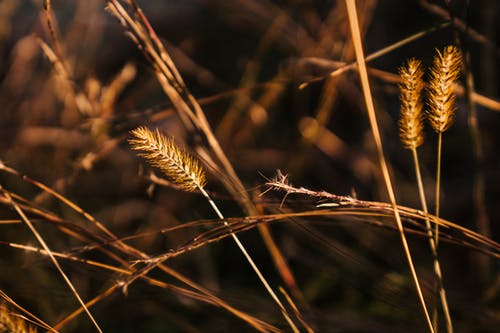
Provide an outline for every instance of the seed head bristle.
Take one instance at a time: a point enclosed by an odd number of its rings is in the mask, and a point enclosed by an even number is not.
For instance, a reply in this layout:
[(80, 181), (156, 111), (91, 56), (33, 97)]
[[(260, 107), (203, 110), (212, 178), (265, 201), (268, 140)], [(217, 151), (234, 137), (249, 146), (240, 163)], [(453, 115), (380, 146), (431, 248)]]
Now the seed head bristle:
[(429, 108), (427, 114), (428, 119), (433, 129), (439, 133), (445, 132), (452, 124), (456, 108), (455, 103), (456, 96), (454, 92), (454, 86), (460, 75), (462, 64), (462, 59), (460, 51), (454, 46), (446, 46), (441, 53), (438, 49), (437, 54), (434, 58), (433, 65), (430, 70), (430, 75), (428, 91), (428, 104)]
[(399, 72), (402, 81), (399, 85), (401, 106), (400, 111), (399, 127), (400, 131), (400, 138), (405, 148), (411, 149), (415, 149), (423, 143), (423, 133), (422, 98), (421, 98), (423, 86), (423, 70), (421, 61), (412, 58), (407, 61), (406, 66), (400, 67)]
[(17, 333), (35, 333), (37, 332), (36, 328), (29, 324), (20, 316), (10, 311), (5, 304), (0, 304), (0, 332)]
[(205, 174), (200, 164), (185, 151), (175, 144), (174, 140), (163, 135), (157, 128), (154, 132), (145, 127), (140, 127), (130, 132), (135, 137), (128, 141), (134, 150), (140, 151), (139, 155), (145, 158), (152, 166), (156, 167), (166, 174), (170, 179), (180, 185), (184, 190), (191, 191), (196, 191), (197, 188), (203, 188), (206, 184)]

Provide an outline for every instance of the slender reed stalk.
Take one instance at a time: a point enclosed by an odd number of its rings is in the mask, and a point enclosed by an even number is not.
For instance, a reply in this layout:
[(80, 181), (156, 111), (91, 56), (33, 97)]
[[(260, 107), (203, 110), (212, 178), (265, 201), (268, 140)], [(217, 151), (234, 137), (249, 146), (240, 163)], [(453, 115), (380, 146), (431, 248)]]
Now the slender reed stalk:
[[(158, 168), (174, 181), (187, 191), (194, 191), (199, 190), (209, 203), (217, 215), (223, 222), (226, 227), (228, 224), (220, 210), (210, 196), (205, 190), (206, 180), (204, 172), (201, 166), (185, 151), (179, 148), (172, 139), (165, 137), (158, 129), (154, 132), (144, 127), (139, 127), (131, 132), (135, 138), (129, 141), (133, 149), (141, 152), (139, 155), (145, 158), (152, 165)], [(269, 294), (279, 307), (282, 314), (294, 332), (299, 332), (282, 303), (277, 296), (237, 236), (230, 230), (233, 239), (260, 280)]]
[[(462, 63), (462, 59), (460, 51), (454, 46), (447, 46), (441, 51), (437, 50), (437, 54), (434, 58), (433, 65), (430, 70), (430, 74), (428, 92), (428, 106), (427, 117), (431, 126), (438, 135), (437, 161), (436, 176), (435, 201), (435, 215), (439, 218), (440, 210), (441, 165), (442, 147), (442, 134), (452, 125), (455, 111), (456, 112), (454, 86), (460, 74)], [(439, 239), (439, 226), (436, 224), (434, 234), (435, 242), (437, 248)]]
[[(443, 309), (448, 333), (453, 332), (453, 328), (446, 295), (444, 287), (441, 268), (437, 253), (436, 245), (428, 215), (428, 211), (424, 189), (420, 170), (417, 149), (424, 141), (423, 131), (422, 96), (422, 92), (424, 84), (423, 79), (423, 71), (421, 61), (414, 59), (410, 59), (405, 66), (400, 68), (399, 72), (401, 79), (401, 84), (399, 85), (401, 106), (400, 111), (401, 116), (399, 122), (400, 138), (405, 148), (411, 150), (413, 158), (414, 166), (422, 209), (426, 216), (425, 221), (426, 228), (429, 239), (429, 245), (433, 256), (434, 268), (439, 290), (439, 294)], [(438, 319), (436, 302), (434, 302), (432, 321), (436, 332)]]
[(424, 313), (430, 332), (434, 333), (434, 329), (432, 325), (425, 301), (413, 261), (410, 249), (406, 238), (393, 187), (386, 160), (384, 154), (382, 142), (378, 126), (373, 100), (371, 93), (370, 87), (364, 55), (355, 0), (345, 0), (347, 9), (352, 38), (353, 42), (365, 101), (369, 120), (377, 150), (378, 158), (389, 198), (394, 212), (394, 216), (404, 251), (422, 309)]

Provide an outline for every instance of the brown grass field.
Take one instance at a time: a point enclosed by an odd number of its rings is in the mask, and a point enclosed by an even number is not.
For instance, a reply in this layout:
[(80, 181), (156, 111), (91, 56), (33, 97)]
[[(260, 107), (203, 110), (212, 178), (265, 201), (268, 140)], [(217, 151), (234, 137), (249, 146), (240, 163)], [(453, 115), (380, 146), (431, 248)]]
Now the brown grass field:
[(338, 1), (218, 0), (0, 0), (0, 333), (69, 332), (447, 332), (500, 332), (500, 153), (500, 92), (499, 87), (500, 3), (494, 0), (342, 0)]

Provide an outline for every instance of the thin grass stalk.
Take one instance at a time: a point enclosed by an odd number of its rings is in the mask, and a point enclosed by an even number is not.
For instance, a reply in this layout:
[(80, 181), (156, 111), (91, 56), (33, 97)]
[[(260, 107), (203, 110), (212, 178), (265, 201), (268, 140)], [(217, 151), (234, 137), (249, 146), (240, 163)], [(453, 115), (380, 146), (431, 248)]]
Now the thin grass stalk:
[(4, 190), (0, 184), (0, 189), (11, 205), (23, 221), (26, 224), (37, 240), (48, 254), (52, 262), (61, 275), (76, 298), (84, 310), (99, 333), (103, 333), (99, 325), (87, 307), (70, 280), (61, 267), (58, 261), (52, 253), (48, 246), (44, 240), (16, 202), (12, 198), (8, 192)]
[[(60, 44), (59, 32), (56, 20), (53, 18), (53, 14), (51, 0), (43, 0), (43, 10), (49, 34), (56, 53), (59, 59), (64, 59), (61, 45)], [(64, 68), (64, 64), (61, 60), (61, 64)]]
[[(370, 62), (404, 46), (425, 36), (435, 31), (448, 27), (452, 23), (448, 22), (445, 22), (430, 28), (411, 35), (405, 38), (387, 46), (370, 54), (365, 57), (365, 62)], [(350, 70), (354, 70), (357, 66), (357, 62), (353, 62), (349, 63), (344, 63), (338, 68), (334, 70), (328, 74), (324, 76), (319, 76), (308, 80), (304, 82), (299, 85), (299, 89), (303, 89), (313, 83), (324, 80), (328, 77), (336, 77)]]
[[(216, 298), (203, 291), (199, 290), (202, 294), (198, 294), (192, 291), (166, 283), (162, 281), (151, 278), (146, 275), (141, 277), (151, 285), (167, 289), (173, 290), (185, 296), (211, 304), (221, 306)], [(104, 269), (112, 272), (130, 275), (135, 274), (131, 267), (126, 269), (90, 260), (80, 258), (63, 253), (51, 252), (56, 257)], [(233, 309), (234, 313), (239, 315), (242, 319), (247, 318), (248, 323), (260, 332), (277, 332), (278, 330), (270, 326), (266, 322), (265, 324), (254, 318), (252, 318), (248, 315)], [(47, 325), (47, 329), (56, 332), (68, 323), (79, 315), (84, 310), (80, 307), (64, 318), (51, 329)], [(31, 246), (7, 242), (6, 245), (15, 249), (21, 249), (25, 251), (34, 252), (44, 256), (49, 256), (45, 250)], [(116, 284), (86, 303), (89, 308), (97, 303), (122, 285)], [(2, 295), (0, 289), (0, 297), (6, 297)], [(196, 287), (190, 286), (196, 289)]]
[[(206, 152), (204, 147), (199, 147), (205, 154), (206, 163), (225, 176), (218, 178), (249, 215), (257, 215), (258, 211), (214, 134), (198, 102), (189, 91), (171, 58), (149, 22), (136, 2), (132, 0), (127, 0), (128, 6), (135, 12), (135, 19), (132, 19), (128, 13), (117, 0), (107, 0), (109, 10), (118, 18), (124, 27), (132, 32), (130, 36), (153, 66), (157, 75), (158, 80), (166, 94), (175, 106), (177, 113), (188, 130), (202, 135), (212, 153)], [(259, 225), (259, 232), (272, 258), (274, 263), (282, 278), (289, 288), (293, 290), (298, 290), (294, 276), (281, 251), (276, 244), (267, 225)], [(213, 160), (213, 156), (219, 163)]]
[[(462, 65), (462, 57), (460, 52), (455, 46), (447, 46), (441, 51), (437, 50), (437, 54), (434, 58), (433, 65), (430, 70), (430, 76), (428, 88), (428, 104), (427, 117), (431, 126), (438, 135), (435, 199), (435, 215), (439, 218), (440, 210), (441, 169), (442, 149), (442, 134), (449, 129), (453, 122), (454, 115), (456, 110), (455, 101), (456, 98), (454, 90), (455, 83), (459, 77)], [(439, 228), (437, 224), (434, 233), (436, 248), (438, 247), (439, 235)]]
[[(145, 127), (139, 127), (131, 132), (134, 138), (129, 141), (133, 149), (140, 151), (139, 155), (143, 157), (152, 165), (158, 168), (172, 180), (179, 184), (185, 191), (195, 191), (197, 188), (207, 200), (218, 216), (223, 222), (225, 226), (229, 227), (226, 220), (215, 203), (204, 189), (206, 182), (205, 174), (203, 169), (198, 163), (198, 161), (191, 157), (188, 153), (177, 146), (173, 140), (164, 136), (158, 129), (154, 133)], [(237, 236), (229, 229), (230, 232), (235, 242), (271, 297), (275, 301), (284, 317), (294, 332), (299, 332), (282, 303), (276, 295), (263, 275)], [(144, 269), (137, 277), (145, 274), (156, 266), (156, 263)], [(158, 263), (165, 259), (159, 259)]]
[[(435, 216), (439, 218), (440, 210), (440, 204), (441, 172), (441, 168), (442, 146), (442, 132), (438, 132), (437, 155), (436, 175), (435, 196)], [(439, 225), (435, 224), (434, 237), (436, 247), (438, 246), (439, 238)]]
[[(400, 139), (404, 147), (412, 152), (414, 167), (422, 209), (425, 214), (425, 224), (433, 259), (435, 275), (436, 275), (436, 294), (439, 293), (445, 314), (448, 333), (453, 331), (447, 303), (446, 295), (444, 291), (442, 275), (437, 253), (436, 246), (431, 227), (422, 179), (419, 164), (417, 148), (424, 143), (422, 108), (423, 110), (422, 97), (422, 93), (424, 85), (423, 76), (424, 73), (421, 61), (412, 58), (408, 60), (404, 67), (400, 67), (399, 71), (401, 82), (399, 85), (401, 106), (400, 107), (400, 117), (399, 121)], [(435, 330), (438, 331), (438, 312), (437, 301), (433, 300), (432, 322)]]
[(59, 332), (39, 318), (18, 304), (11, 298), (2, 290), (0, 288), (0, 298), (4, 300), (6, 304), (8, 304), (12, 307), (16, 309), (19, 313), (23, 313), (26, 320), (42, 328), (43, 328), (49, 332), (55, 333), (59, 333)]
[[(454, 91), (455, 83), (460, 75), (462, 64), (462, 56), (459, 50), (453, 46), (447, 46), (442, 51), (438, 50), (431, 67), (428, 88), (428, 104), (427, 117), (431, 126), (438, 135), (436, 171), (435, 198), (435, 216), (439, 218), (440, 212), (441, 174), (443, 134), (452, 125), (456, 109), (455, 102), (456, 96)], [(435, 224), (434, 235), (436, 254), (439, 243), (439, 226)], [(448, 332), (452, 332), (451, 319), (447, 323), (447, 328)], [(436, 294), (441, 292), (439, 282), (435, 289)]]
[(387, 164), (385, 159), (381, 137), (379, 131), (373, 100), (371, 94), (367, 71), (365, 63), (360, 31), (355, 0), (346, 0), (346, 5), (348, 13), (350, 27), (356, 55), (362, 87), (372, 132), (377, 149), (379, 162), (393, 210), (395, 218), (402, 244), (408, 263), (418, 296), (430, 332), (433, 333), (435, 332), (430, 318), (420, 285), (412, 257), (410, 249), (407, 242), (397, 204)]
[[(294, 332), (298, 333), (299, 331), (295, 324), (291, 319), (287, 311), (277, 296), (274, 292), (265, 278), (251, 257), (248, 253), (246, 249), (239, 239), (236, 234), (231, 231), (231, 235), (233, 239), (260, 280), (270, 295), (279, 307), (282, 314), (287, 322)], [(202, 187), (198, 187), (198, 188), (202, 194), (210, 204), (220, 220), (222, 220), (224, 225), (229, 228), (229, 226), (223, 215), (220, 211), (218, 207), (207, 192)]]
[(280, 292), (281, 292), (287, 301), (289, 305), (292, 309), (297, 319), (302, 325), (306, 331), (308, 333), (314, 333), (314, 331), (312, 327), (305, 321), (303, 317), (295, 303), (294, 304), (293, 300), (283, 287), (279, 287)]
[[(117, 249), (126, 254), (141, 258), (145, 260), (151, 257), (135, 248), (128, 245), (118, 238), (101, 223), (83, 209), (67, 198), (63, 196), (46, 185), (33, 179), (6, 165), (0, 160), (0, 169), (14, 175), (48, 193), (52, 195), (57, 199), (75, 211), (79, 213), (90, 222), (96, 224), (104, 233), (113, 239), (109, 244), (118, 244)], [(189, 279), (173, 269), (163, 264), (159, 264), (158, 268), (167, 274), (190, 287), (197, 290), (211, 299), (213, 303), (233, 314), (261, 332), (276, 331), (269, 324), (262, 322), (235, 308), (230, 305), (223, 300), (217, 297), (211, 292), (200, 285)], [(50, 221), (59, 222), (63, 221), (52, 215), (48, 215), (46, 212), (35, 210), (28, 206), (19, 205), (23, 210), (28, 210), (32, 213), (37, 214)], [(126, 267), (129, 267), (128, 262), (122, 260), (106, 250), (106, 254), (121, 263)], [(27, 201), (22, 198), (14, 194), (9, 192), (10, 195), (18, 200)], [(82, 312), (84, 308), (80, 307), (77, 311)], [(74, 235), (78, 237), (82, 236), (78, 234)], [(11, 202), (7, 200), (6, 203), (9, 204)], [(150, 278), (144, 277), (150, 281)], [(4, 188), (3, 192), (7, 192)]]
[[(447, 331), (449, 333), (453, 333), (453, 327), (443, 280), (441, 266), (438, 257), (435, 240), (433, 236), (432, 229), (428, 215), (428, 210), (419, 164), (417, 149), (413, 147), (412, 152), (417, 182), (422, 209), (426, 216), (425, 219), (425, 223), (429, 240), (429, 244), (433, 256), (434, 270), (437, 280), (440, 298), (442, 305), (446, 323)], [(433, 314), (433, 322), (436, 332), (437, 330), (437, 307), (434, 305)]]
[[(187, 289), (171, 285), (162, 281), (151, 278), (145, 275), (138, 276), (146, 281), (151, 285), (166, 289), (170, 289), (184, 296), (218, 306), (225, 309), (247, 323), (258, 331), (265, 333), (270, 332), (277, 333), (281, 331), (267, 323), (251, 316), (244, 312), (234, 308), (212, 294), (207, 290), (188, 279), (169, 267), (158, 263), (158, 267), (167, 274), (184, 283), (190, 287), (200, 292), (200, 294)], [(79, 307), (54, 326), (59, 329), (78, 316), (83, 310)], [(136, 273), (131, 270), (118, 268), (105, 265), (96, 265), (96, 266), (128, 275), (133, 275)], [(104, 299), (100, 294), (85, 304), (89, 307)], [(111, 294), (112, 289), (123, 287), (123, 283), (113, 285), (108, 291), (102, 292), (107, 296)], [(73, 257), (64, 257), (67, 259), (80, 261)]]

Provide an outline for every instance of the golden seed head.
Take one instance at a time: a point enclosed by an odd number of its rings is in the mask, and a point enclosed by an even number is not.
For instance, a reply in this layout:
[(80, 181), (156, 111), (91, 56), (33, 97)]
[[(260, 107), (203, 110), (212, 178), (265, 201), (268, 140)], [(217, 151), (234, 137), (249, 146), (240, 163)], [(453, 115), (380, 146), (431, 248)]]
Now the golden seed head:
[(400, 67), (399, 72), (402, 81), (399, 85), (401, 106), (400, 107), (400, 117), (399, 122), (400, 138), (405, 148), (411, 149), (415, 149), (423, 143), (423, 138), (422, 106), (421, 95), (424, 84), (422, 79), (423, 75), (423, 70), (421, 61), (412, 58), (407, 61), (406, 66)]
[(430, 75), (428, 91), (428, 108), (427, 117), (432, 127), (436, 132), (441, 133), (447, 130), (452, 124), (456, 108), (455, 103), (456, 96), (454, 92), (454, 86), (460, 75), (462, 64), (462, 59), (460, 51), (454, 46), (446, 46), (441, 53), (438, 49), (437, 54), (434, 58), (433, 65), (430, 70)]
[(20, 315), (10, 311), (5, 304), (0, 304), (0, 332), (17, 333), (35, 333), (37, 332), (36, 328), (27, 323)]
[(130, 132), (135, 137), (128, 141), (134, 150), (142, 151), (138, 154), (145, 158), (152, 166), (156, 167), (166, 174), (170, 179), (178, 184), (184, 189), (188, 191), (196, 191), (197, 188), (203, 188), (206, 184), (205, 174), (200, 164), (185, 151), (175, 144), (174, 140), (163, 135), (157, 128), (154, 132), (145, 127), (140, 127)]

